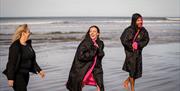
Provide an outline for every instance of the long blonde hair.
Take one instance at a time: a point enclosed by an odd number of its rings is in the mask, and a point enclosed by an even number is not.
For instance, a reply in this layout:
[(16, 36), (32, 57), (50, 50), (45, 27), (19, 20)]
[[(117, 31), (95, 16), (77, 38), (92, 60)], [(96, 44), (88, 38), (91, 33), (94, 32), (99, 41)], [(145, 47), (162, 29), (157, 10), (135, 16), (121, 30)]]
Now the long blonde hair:
[(20, 25), (17, 27), (15, 32), (12, 37), (12, 43), (21, 38), (22, 32), (26, 32), (28, 28), (28, 25), (27, 24), (24, 24)]

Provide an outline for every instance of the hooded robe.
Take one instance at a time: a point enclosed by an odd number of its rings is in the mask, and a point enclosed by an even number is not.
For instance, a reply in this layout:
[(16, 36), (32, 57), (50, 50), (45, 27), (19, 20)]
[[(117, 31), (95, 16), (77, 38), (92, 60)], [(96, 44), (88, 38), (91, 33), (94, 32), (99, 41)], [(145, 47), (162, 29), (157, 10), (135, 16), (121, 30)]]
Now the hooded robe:
[[(131, 25), (125, 29), (120, 38), (121, 42), (124, 47), (126, 57), (125, 60), (124, 64), (122, 69), (125, 71), (129, 72), (129, 76), (136, 79), (142, 76), (142, 51), (144, 47), (148, 44), (149, 40), (149, 36), (147, 31), (143, 26), (140, 30), (136, 38), (134, 40), (134, 38), (136, 34), (138, 29), (136, 23), (137, 19), (142, 16), (138, 14), (134, 14), (132, 18)], [(132, 46), (133, 42), (133, 41), (137, 42), (138, 46), (138, 49), (136, 50), (134, 50)]]
[(69, 77), (66, 86), (69, 91), (82, 91), (83, 84), (83, 80), (85, 76), (88, 71), (92, 66), (94, 61), (95, 56), (96, 58), (96, 63), (93, 70), (92, 71), (93, 76), (95, 81), (96, 81), (96, 84), (100, 87), (100, 91), (104, 91), (103, 77), (102, 60), (102, 59), (104, 55), (104, 50), (103, 52), (104, 45), (103, 41), (102, 41), (98, 38), (97, 37), (96, 43), (97, 43), (99, 47), (95, 47), (92, 40), (91, 39), (88, 33), (87, 33), (84, 40), (80, 43), (78, 47), (73, 61), (72, 66), (70, 70)]

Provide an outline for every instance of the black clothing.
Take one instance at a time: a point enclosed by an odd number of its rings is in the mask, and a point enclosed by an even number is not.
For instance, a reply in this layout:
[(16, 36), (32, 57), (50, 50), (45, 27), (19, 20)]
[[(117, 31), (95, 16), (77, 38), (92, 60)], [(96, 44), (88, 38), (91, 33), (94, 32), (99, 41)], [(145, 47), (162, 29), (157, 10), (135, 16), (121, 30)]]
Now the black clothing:
[(21, 48), (22, 55), (21, 56), (21, 61), (19, 69), (20, 72), (30, 73), (29, 72), (32, 66), (33, 59), (35, 56), (35, 54), (33, 50), (30, 46), (28, 43), (27, 45), (23, 46), (25, 45), (21, 45), (22, 50)]
[(137, 31), (136, 20), (139, 19), (137, 18), (142, 16), (138, 15), (135, 14), (134, 16), (133, 14), (131, 26), (129, 26), (129, 27), (125, 29), (120, 38), (121, 42), (124, 47), (125, 52), (126, 56), (124, 64), (122, 69), (125, 71), (129, 72), (130, 77), (132, 77), (136, 79), (142, 76), (142, 51), (144, 47), (148, 44), (149, 40), (149, 36), (147, 30), (143, 27), (141, 28), (139, 33), (136, 39), (135, 38), (135, 42), (139, 43), (138, 44), (138, 48), (137, 50), (133, 50), (132, 43), (133, 45), (133, 40)]
[[(17, 41), (13, 42), (9, 48), (9, 53), (8, 62), (6, 68), (3, 72), (5, 74), (6, 74), (8, 80), (14, 80), (14, 87), (13, 87), (15, 91), (27, 91), (25, 90), (20, 90), (21, 88), (26, 89), (29, 79), (29, 72), (32, 72), (36, 74), (41, 71), (41, 69), (37, 63), (36, 60), (35, 53), (31, 45), (31, 40), (28, 40), (26, 43), (28, 44), (25, 46), (20, 44), (20, 40), (15, 40)], [(18, 87), (21, 86), (23, 87)]]
[(18, 72), (16, 75), (13, 86), (14, 91), (27, 91), (27, 87), (29, 80), (29, 73), (26, 73)]
[(97, 55), (97, 59), (96, 64), (94, 68), (92, 73), (93, 73), (94, 78), (97, 84), (100, 88), (101, 91), (104, 91), (103, 77), (102, 60), (102, 59), (104, 55), (104, 50), (103, 52), (104, 45), (103, 41), (101, 41), (98, 37), (97, 41), (96, 41), (99, 47), (100, 48), (98, 48), (94, 46), (92, 41), (88, 35), (88, 33), (85, 38), (80, 44), (77, 49), (72, 66), (70, 71), (68, 80), (66, 86), (69, 91), (82, 91), (82, 83), (83, 79), (86, 74), (88, 70), (92, 66), (93, 62), (93, 58)]

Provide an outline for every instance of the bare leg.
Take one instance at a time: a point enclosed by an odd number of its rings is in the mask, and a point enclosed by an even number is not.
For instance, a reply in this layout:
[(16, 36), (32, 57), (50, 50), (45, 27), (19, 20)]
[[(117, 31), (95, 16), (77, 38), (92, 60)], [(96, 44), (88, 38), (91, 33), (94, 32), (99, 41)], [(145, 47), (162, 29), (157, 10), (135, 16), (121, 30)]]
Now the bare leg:
[(97, 91), (100, 91), (100, 88), (97, 84)]
[(130, 79), (131, 91), (135, 91), (134, 87), (135, 83), (135, 79), (131, 77), (128, 79)]

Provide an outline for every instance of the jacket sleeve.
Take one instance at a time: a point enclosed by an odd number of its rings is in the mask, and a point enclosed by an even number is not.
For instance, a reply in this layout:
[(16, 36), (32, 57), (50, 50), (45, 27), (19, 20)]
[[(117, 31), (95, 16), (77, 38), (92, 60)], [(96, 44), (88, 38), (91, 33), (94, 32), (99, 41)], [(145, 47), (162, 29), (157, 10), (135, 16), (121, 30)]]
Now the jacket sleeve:
[(38, 73), (42, 70), (38, 64), (37, 63), (36, 58), (36, 54), (32, 47), (32, 44), (31, 47), (34, 53), (34, 57), (33, 64), (32, 72), (37, 74)]
[(35, 59), (33, 63), (33, 66), (36, 73), (39, 73), (41, 70), (40, 66), (37, 64), (36, 59)]
[(7, 76), (8, 80), (14, 80), (15, 74), (16, 65), (18, 61), (19, 48), (17, 46), (13, 45), (11, 45), (9, 49), (9, 53), (7, 67)]
[(98, 54), (97, 55), (101, 58), (105, 55), (104, 50), (103, 52), (104, 46), (104, 44), (102, 40), (100, 44), (99, 43)]
[(96, 55), (97, 49), (94, 45), (90, 45), (83, 43), (81, 43), (78, 48), (78, 55), (77, 55), (79, 60), (82, 61), (92, 61), (93, 57)]
[(148, 44), (149, 40), (149, 35), (147, 31), (145, 29), (144, 35), (141, 41), (138, 42), (138, 46), (141, 50), (143, 48)]
[(133, 36), (133, 34), (129, 31), (131, 30), (125, 29), (120, 38), (122, 45), (126, 48), (124, 49), (133, 50), (132, 46)]

